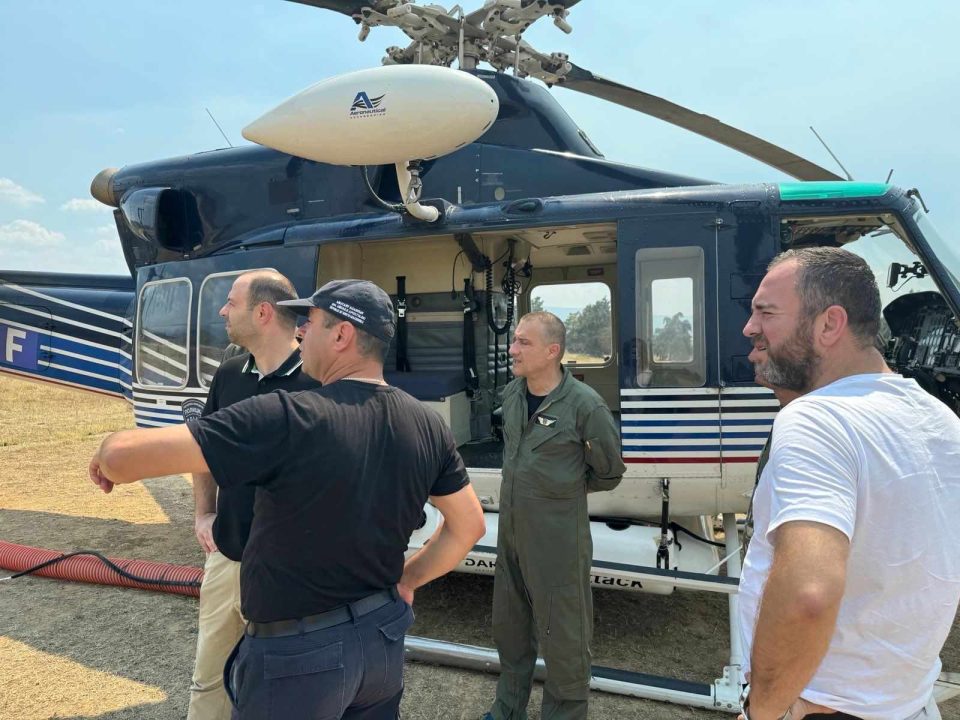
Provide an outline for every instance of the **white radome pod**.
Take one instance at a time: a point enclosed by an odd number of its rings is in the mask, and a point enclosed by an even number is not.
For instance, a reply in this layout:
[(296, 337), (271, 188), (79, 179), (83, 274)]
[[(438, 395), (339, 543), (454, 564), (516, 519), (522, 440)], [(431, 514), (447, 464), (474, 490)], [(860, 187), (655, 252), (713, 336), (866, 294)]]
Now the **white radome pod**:
[(306, 159), (337, 165), (382, 165), (417, 159), (430, 159), (449, 153), (481, 136), (496, 119), (499, 107), (496, 93), (485, 82), (466, 72), (442, 67), (417, 65), (401, 66), (394, 65), (354, 72), (322, 81), (290, 98), (243, 129), (242, 136), (253, 142)]

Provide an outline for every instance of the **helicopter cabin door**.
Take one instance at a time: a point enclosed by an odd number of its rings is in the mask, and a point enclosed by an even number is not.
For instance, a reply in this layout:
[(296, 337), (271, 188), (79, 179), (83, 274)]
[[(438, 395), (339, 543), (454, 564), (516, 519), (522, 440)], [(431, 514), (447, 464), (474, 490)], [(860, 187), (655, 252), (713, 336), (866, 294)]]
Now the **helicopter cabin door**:
[(717, 363), (718, 341), (717, 280), (718, 213), (689, 212), (624, 220), (618, 224), (618, 264), (620, 363), (621, 437), (624, 460), (642, 475), (661, 478), (680, 477), (720, 477), (722, 460)]
[(736, 214), (735, 222), (724, 221), (719, 230), (718, 259), (718, 299), (721, 432), (723, 449), (722, 475), (717, 498), (721, 510), (745, 512), (756, 481), (756, 465), (770, 432), (779, 404), (770, 390), (756, 385), (754, 369), (749, 360), (752, 344), (742, 333), (751, 313), (751, 301), (766, 271), (767, 264), (780, 249), (780, 238), (772, 228), (767, 215), (755, 211), (748, 205), (738, 207), (732, 203)]

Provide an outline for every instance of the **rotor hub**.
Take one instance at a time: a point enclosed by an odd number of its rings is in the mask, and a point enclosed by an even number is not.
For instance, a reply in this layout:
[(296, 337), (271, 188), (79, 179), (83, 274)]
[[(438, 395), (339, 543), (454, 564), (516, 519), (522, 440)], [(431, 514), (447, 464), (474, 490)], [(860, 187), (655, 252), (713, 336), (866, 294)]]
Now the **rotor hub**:
[(386, 0), (372, 0), (370, 4), (351, 16), (361, 27), (359, 38), (363, 42), (373, 27), (398, 27), (412, 42), (406, 47), (390, 46), (382, 60), (384, 65), (405, 64), (419, 64), (449, 66), (458, 61), (461, 69), (473, 70), (482, 61), (488, 62), (499, 71), (513, 70), (519, 77), (533, 77), (551, 85), (558, 83), (572, 67), (563, 53), (543, 54), (521, 39), (521, 34), (542, 17), (551, 17), (558, 28), (567, 34), (573, 30), (566, 20), (569, 12), (563, 4), (541, 0), (487, 0), (481, 9), (467, 14), (457, 5), (449, 11), (436, 4), (417, 5), (414, 1)]

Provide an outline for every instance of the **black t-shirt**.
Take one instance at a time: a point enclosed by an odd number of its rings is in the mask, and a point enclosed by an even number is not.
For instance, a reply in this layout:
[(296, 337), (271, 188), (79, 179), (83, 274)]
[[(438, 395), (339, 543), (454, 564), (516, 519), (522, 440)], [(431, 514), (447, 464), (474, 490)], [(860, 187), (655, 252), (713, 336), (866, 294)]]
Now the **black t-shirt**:
[(526, 396), (528, 412), (528, 420), (535, 414), (546, 397), (546, 395), (542, 396), (534, 395), (528, 390), (526, 392)]
[(398, 388), (345, 379), (317, 390), (297, 393), (279, 392), (246, 400), (189, 424), (214, 477), (230, 486), (242, 484), (257, 488), (253, 526), (241, 563), (241, 602), (243, 615), (257, 623), (298, 618), (318, 613), (394, 586), (401, 578), (408, 539), (419, 522), (426, 498), (454, 493), (470, 482), (450, 431), (437, 414)]
[[(280, 389), (291, 391), (311, 389), (321, 386), (301, 370), (302, 363), (298, 348), (273, 373), (260, 377), (251, 354), (245, 353), (234, 356), (222, 362), (214, 376), (203, 412), (206, 416), (240, 401)], [(221, 552), (231, 559), (239, 562), (249, 536), (253, 514), (255, 488), (250, 486), (221, 483), (217, 494), (217, 516), (213, 528), (214, 541)]]

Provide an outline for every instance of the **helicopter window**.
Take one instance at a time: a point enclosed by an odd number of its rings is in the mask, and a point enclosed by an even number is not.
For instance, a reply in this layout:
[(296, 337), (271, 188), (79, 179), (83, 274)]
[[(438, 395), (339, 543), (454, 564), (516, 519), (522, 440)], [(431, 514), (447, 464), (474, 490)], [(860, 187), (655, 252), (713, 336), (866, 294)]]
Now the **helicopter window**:
[(174, 279), (146, 283), (140, 293), (136, 359), (137, 378), (141, 385), (186, 388), (189, 369), (187, 351), (189, 344), (189, 324), (191, 305), (192, 285), (188, 279)]
[(605, 284), (597, 282), (546, 285), (541, 285), (533, 289), (530, 295), (531, 311), (546, 310), (558, 316), (566, 325), (566, 349), (563, 359), (564, 364), (582, 366), (604, 365), (610, 362), (612, 355), (611, 289)]
[(693, 283), (692, 278), (667, 278), (655, 280), (651, 283), (651, 308), (654, 320), (654, 329), (651, 346), (653, 362), (660, 364), (688, 364), (694, 359), (692, 321)]
[(706, 373), (703, 304), (704, 263), (702, 250), (698, 247), (642, 249), (637, 254), (638, 383), (643, 387), (699, 387), (705, 383)]

